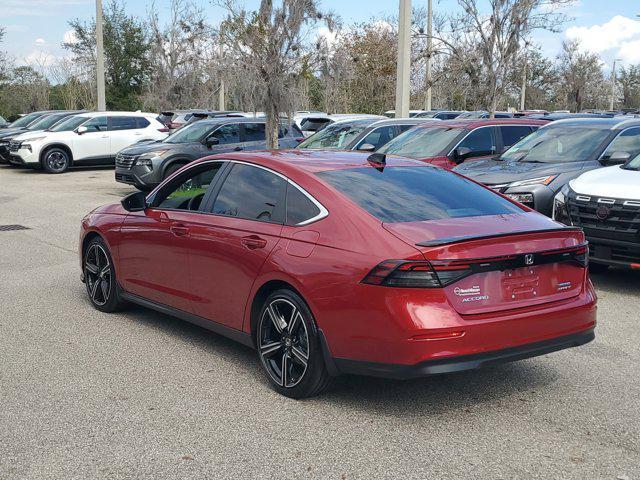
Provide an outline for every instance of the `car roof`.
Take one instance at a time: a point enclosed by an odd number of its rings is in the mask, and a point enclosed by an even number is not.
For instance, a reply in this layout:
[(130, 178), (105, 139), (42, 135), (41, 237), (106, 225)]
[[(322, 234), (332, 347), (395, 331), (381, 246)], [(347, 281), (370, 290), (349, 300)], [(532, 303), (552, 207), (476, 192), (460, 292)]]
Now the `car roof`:
[[(354, 168), (377, 168), (366, 160), (373, 154), (369, 152), (322, 150), (274, 150), (272, 151), (256, 151), (237, 153), (228, 153), (211, 156), (195, 161), (200, 162), (211, 159), (236, 160), (247, 162), (273, 169), (287, 176), (301, 171), (314, 174), (319, 172), (339, 170)], [(386, 156), (386, 167), (412, 166), (436, 168), (422, 162), (402, 157)]]
[(574, 118), (558, 120), (548, 124), (547, 128), (561, 126), (578, 126), (616, 130), (633, 126), (640, 126), (640, 117), (618, 116), (620, 117), (581, 118)]
[(471, 129), (484, 126), (503, 125), (546, 125), (548, 122), (541, 120), (522, 118), (509, 118), (487, 119), (460, 119), (442, 120), (435, 123), (431, 123), (424, 125), (419, 125), (418, 128), (432, 126), (458, 128), (464, 128)]
[(374, 121), (369, 127), (375, 127), (393, 125), (415, 125), (425, 123), (433, 124), (436, 123), (438, 124), (442, 122), (441, 120), (430, 118), (423, 118), (410, 117), (406, 118), (396, 118)]
[(132, 116), (151, 117), (155, 118), (159, 115), (155, 113), (142, 112), (138, 111), (137, 112), (125, 111), (96, 111), (92, 112), (85, 112), (78, 115), (89, 118), (101, 116), (121, 116), (125, 115), (128, 116)]

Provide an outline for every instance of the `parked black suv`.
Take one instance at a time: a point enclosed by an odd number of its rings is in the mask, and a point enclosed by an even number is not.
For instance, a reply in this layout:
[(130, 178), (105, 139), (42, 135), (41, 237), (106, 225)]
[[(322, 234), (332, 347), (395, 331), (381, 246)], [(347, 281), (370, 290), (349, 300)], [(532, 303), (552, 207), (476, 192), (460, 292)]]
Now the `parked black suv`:
[[(265, 132), (265, 118), (222, 117), (202, 120), (181, 128), (162, 141), (138, 144), (124, 149), (116, 155), (115, 181), (132, 185), (141, 190), (150, 190), (187, 163), (205, 156), (234, 151), (266, 149)], [(294, 148), (303, 138), (302, 132), (294, 125), (281, 125), (279, 142), (280, 148)]]
[(550, 122), (517, 143), (498, 157), (466, 163), (454, 168), (456, 172), (480, 182), (513, 199), (551, 217), (554, 197), (566, 183), (587, 171), (604, 166), (624, 163), (640, 152), (640, 118), (612, 117), (614, 118), (582, 118)]

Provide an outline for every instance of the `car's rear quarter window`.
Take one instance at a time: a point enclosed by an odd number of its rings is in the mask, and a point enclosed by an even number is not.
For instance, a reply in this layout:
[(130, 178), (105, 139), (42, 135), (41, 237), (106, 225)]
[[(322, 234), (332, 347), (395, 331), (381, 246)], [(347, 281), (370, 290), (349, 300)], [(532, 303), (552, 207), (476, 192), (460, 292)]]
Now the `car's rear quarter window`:
[(429, 220), (477, 216), (522, 213), (522, 209), (493, 192), (453, 173), (433, 167), (387, 167), (380, 171), (374, 168), (361, 168), (326, 171), (317, 174), (320, 178), (345, 195), (373, 216), (386, 223), (425, 221)]

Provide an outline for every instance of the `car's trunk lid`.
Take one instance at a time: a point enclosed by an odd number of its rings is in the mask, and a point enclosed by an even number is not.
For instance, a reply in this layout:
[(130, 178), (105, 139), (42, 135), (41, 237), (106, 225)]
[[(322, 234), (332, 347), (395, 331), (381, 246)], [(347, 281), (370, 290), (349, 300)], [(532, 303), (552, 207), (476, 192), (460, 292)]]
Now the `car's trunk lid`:
[(567, 299), (580, 294), (584, 283), (585, 271), (583, 263), (586, 253), (583, 233), (578, 229), (564, 227), (535, 212), (521, 214), (456, 218), (419, 222), (383, 224), (384, 228), (406, 242), (415, 246), (431, 264), (441, 280), (445, 294), (450, 303), (460, 314), (473, 315), (527, 307)]

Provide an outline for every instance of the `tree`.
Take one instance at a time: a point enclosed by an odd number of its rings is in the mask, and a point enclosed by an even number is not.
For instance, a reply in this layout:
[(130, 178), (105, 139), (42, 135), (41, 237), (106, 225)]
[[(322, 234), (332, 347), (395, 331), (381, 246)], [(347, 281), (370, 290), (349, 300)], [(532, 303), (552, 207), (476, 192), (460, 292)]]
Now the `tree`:
[(562, 51), (558, 57), (559, 67), (559, 73), (561, 77), (561, 83), (558, 101), (563, 103), (565, 107), (579, 112), (587, 107), (592, 108), (604, 107), (606, 102), (606, 85), (601, 66), (602, 62), (597, 54), (580, 51), (579, 43), (575, 40), (563, 42)]
[(308, 63), (313, 53), (306, 48), (305, 39), (306, 28), (311, 28), (323, 21), (332, 29), (334, 19), (320, 11), (318, 7), (319, 0), (282, 0), (277, 7), (272, 0), (261, 0), (259, 11), (248, 11), (235, 5), (232, 0), (228, 0), (223, 5), (229, 14), (221, 26), (220, 38), (226, 48), (225, 58), (234, 63), (236, 70), (257, 87), (254, 91), (257, 105), (261, 105), (266, 113), (266, 139), (268, 148), (278, 148), (279, 117), (281, 113), (291, 114), (298, 102), (294, 94), (300, 88), (300, 74), (303, 66)]
[(148, 53), (153, 73), (153, 81), (148, 83), (144, 96), (144, 106), (157, 109), (180, 108), (206, 108), (211, 104), (213, 95), (218, 87), (219, 81), (212, 64), (214, 55), (214, 45), (212, 41), (210, 28), (205, 19), (203, 10), (187, 0), (171, 0), (170, 7), (171, 16), (167, 25), (160, 25), (155, 5), (151, 10), (148, 21), (151, 39), (150, 48)]
[[(106, 90), (106, 102), (109, 109), (132, 110), (141, 106), (140, 97), (151, 73), (148, 53), (150, 48), (148, 36), (144, 25), (141, 20), (126, 14), (123, 5), (116, 0), (111, 0), (106, 7), (104, 18), (104, 39)], [(74, 33), (75, 41), (64, 43), (63, 46), (74, 54), (74, 61), (94, 70), (96, 64), (95, 21), (88, 23), (76, 19), (69, 23)]]
[(509, 87), (509, 74), (510, 68), (517, 58), (522, 45), (534, 30), (541, 29), (554, 31), (566, 18), (558, 11), (559, 7), (570, 4), (574, 0), (489, 0), (489, 12), (485, 13), (479, 10), (480, 0), (457, 0), (462, 12), (451, 16), (448, 23), (450, 30), (437, 32), (435, 35), (444, 47), (464, 65), (474, 83), (476, 78), (481, 80), (486, 87), (483, 92), (483, 103), (490, 111), (492, 117), (496, 109), (500, 97)]
[(631, 66), (621, 68), (618, 80), (620, 86), (622, 87), (623, 103), (623, 108), (640, 108), (640, 65), (629, 65)]

